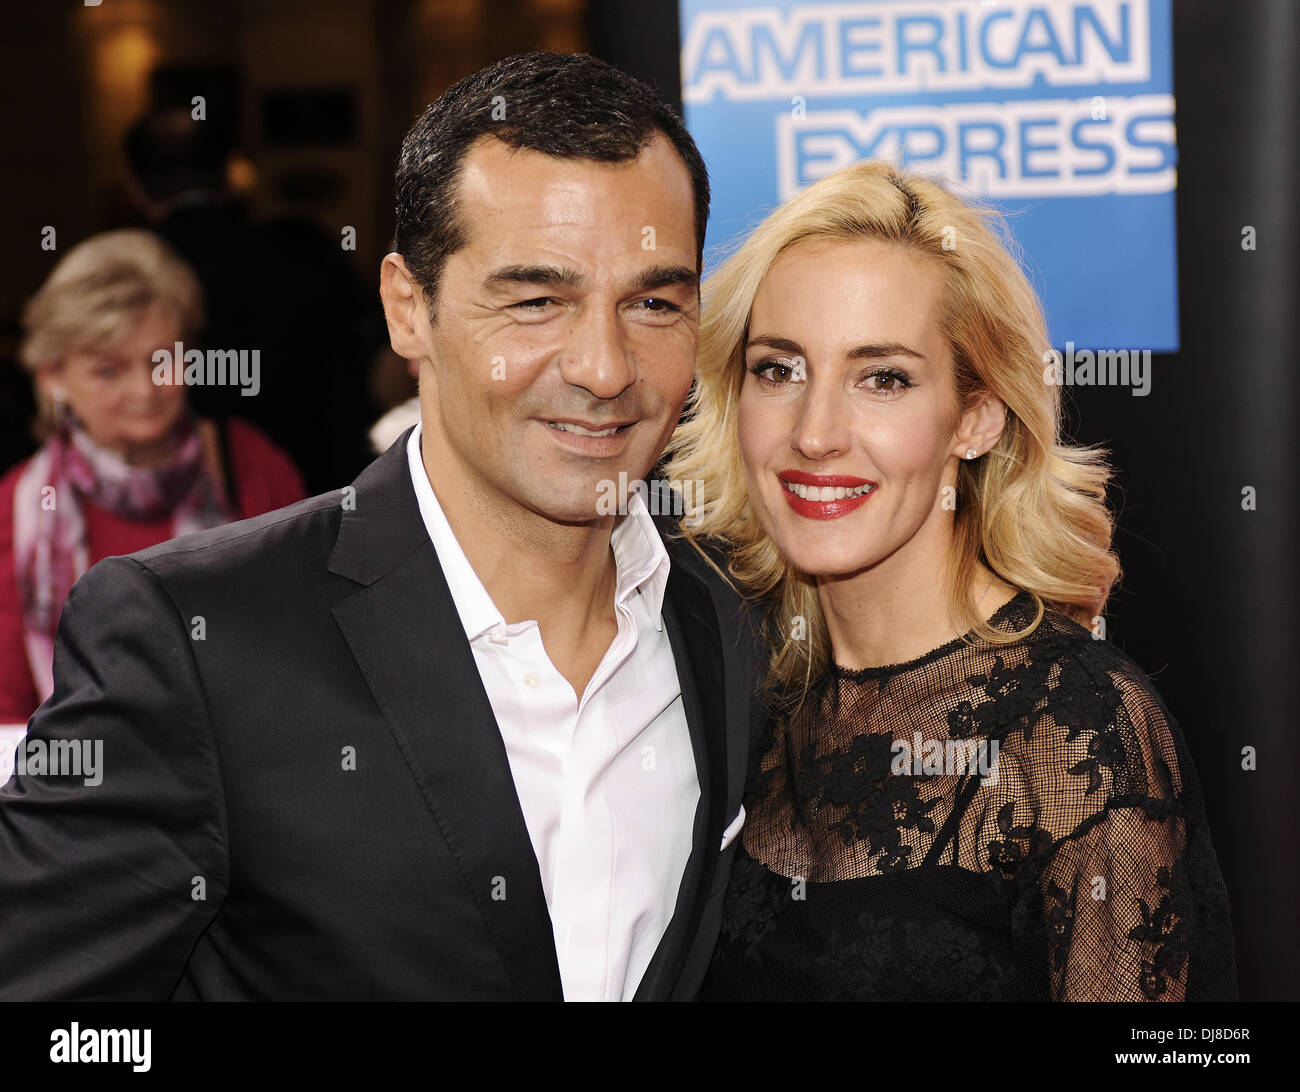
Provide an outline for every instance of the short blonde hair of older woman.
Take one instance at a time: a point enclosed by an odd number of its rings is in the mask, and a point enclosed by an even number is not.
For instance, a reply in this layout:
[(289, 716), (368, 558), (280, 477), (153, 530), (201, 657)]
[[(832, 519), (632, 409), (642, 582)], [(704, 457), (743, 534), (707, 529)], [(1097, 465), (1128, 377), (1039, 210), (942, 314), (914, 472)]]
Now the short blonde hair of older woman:
[[(23, 337), (19, 350), (20, 361), (33, 373), (58, 364), (72, 352), (110, 350), (130, 332), (153, 305), (163, 304), (174, 313), (182, 338), (193, 334), (203, 323), (202, 290), (191, 268), (154, 233), (139, 229), (124, 229), (97, 234), (74, 246), (57, 264), (24, 309), (22, 317)], [(48, 407), (42, 407), (43, 417), (39, 430), (48, 433)]]
[(980, 391), (989, 391), (1007, 406), (1006, 425), (998, 442), (982, 459), (960, 462), (946, 590), (954, 619), (974, 635), (996, 644), (1023, 636), (992, 628), (978, 612), (971, 585), (980, 561), (1004, 581), (1030, 592), (1037, 605), (1034, 628), (1048, 606), (1092, 627), (1121, 572), (1111, 546), (1115, 522), (1105, 502), (1110, 473), (1105, 449), (1070, 445), (1062, 440), (1059, 386), (1045, 378), (1049, 341), (1039, 301), (1011, 252), (1011, 235), (997, 212), (963, 201), (936, 182), (873, 160), (844, 168), (815, 183), (772, 212), (704, 285), (696, 380), (687, 404), (687, 415), (668, 446), (667, 477), (704, 483), (691, 523), (681, 534), (698, 546), (704, 538), (724, 539), (729, 553), (729, 574), (744, 594), (771, 598), (769, 694), (793, 701), (829, 668), (830, 642), (813, 577), (792, 567), (764, 533), (749, 503), (737, 431), (737, 402), (744, 376), (744, 348), (752, 304), (762, 280), (779, 256), (796, 242), (872, 239), (928, 256), (943, 269), (942, 324), (954, 361), (956, 394), (962, 408)]

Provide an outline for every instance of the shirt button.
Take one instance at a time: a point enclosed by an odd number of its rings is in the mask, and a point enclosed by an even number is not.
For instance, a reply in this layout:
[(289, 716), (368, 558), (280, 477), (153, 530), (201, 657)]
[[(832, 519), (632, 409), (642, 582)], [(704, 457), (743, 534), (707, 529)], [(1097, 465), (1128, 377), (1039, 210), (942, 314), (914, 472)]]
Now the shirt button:
[(523, 676), (523, 681), (526, 686), (530, 688), (537, 688), (540, 684), (541, 681), (539, 676), (534, 673), (528, 673)]

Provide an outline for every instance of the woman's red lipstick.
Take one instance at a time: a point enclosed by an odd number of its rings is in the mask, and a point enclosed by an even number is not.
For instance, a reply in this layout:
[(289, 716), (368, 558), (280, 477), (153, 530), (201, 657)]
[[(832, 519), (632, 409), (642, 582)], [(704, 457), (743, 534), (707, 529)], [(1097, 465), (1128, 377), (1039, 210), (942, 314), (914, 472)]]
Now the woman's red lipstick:
[[(839, 518), (862, 506), (875, 491), (876, 483), (859, 477), (844, 475), (811, 474), (790, 468), (777, 474), (782, 483), (782, 492), (787, 502), (797, 514), (813, 519), (828, 520)], [(850, 491), (844, 496), (837, 495), (840, 490)], [(791, 490), (791, 486), (796, 487), (803, 496)], [(855, 495), (851, 491), (869, 488)], [(809, 496), (811, 489), (816, 491)]]

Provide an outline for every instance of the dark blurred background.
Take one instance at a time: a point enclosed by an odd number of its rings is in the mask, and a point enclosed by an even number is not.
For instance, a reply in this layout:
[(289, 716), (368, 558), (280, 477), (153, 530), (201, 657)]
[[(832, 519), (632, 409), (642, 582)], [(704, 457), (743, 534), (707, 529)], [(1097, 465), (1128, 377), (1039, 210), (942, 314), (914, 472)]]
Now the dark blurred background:
[[(1300, 6), (1289, 0), (1175, 0), (1175, 86), (1179, 151), (1178, 234), (1182, 352), (1155, 357), (1153, 391), (1143, 399), (1112, 388), (1067, 388), (1070, 432), (1080, 442), (1108, 444), (1120, 471), (1115, 496), (1125, 578), (1108, 611), (1108, 636), (1150, 673), (1188, 738), (1203, 784), (1213, 833), (1233, 905), (1242, 999), (1300, 999), (1300, 946), (1296, 939), (1300, 845), (1300, 743), (1299, 563), (1297, 317), (1297, 115)], [(296, 322), (327, 340), (346, 336), (354, 364), (341, 387), (314, 397), (358, 401), (344, 415), (351, 430), (414, 392), (404, 368), (385, 350), (376, 274), (392, 230), (392, 175), (401, 136), (420, 110), (456, 79), (501, 56), (533, 48), (592, 52), (655, 84), (679, 106), (677, 5), (616, 0), (337, 0), (107, 0), (99, 6), (54, 0), (0, 11), (0, 70), (6, 104), (4, 193), (0, 214), (7, 259), (0, 268), (0, 473), (30, 453), (31, 384), (13, 361), (21, 307), (67, 247), (98, 230), (144, 222), (129, 187), (122, 141), (129, 126), (147, 111), (204, 96), (208, 119), (229, 144), (228, 186), (257, 218), (311, 246), (327, 239), (350, 271), (328, 289), (357, 302), (344, 323), (337, 308), (303, 301)], [(335, 464), (306, 467), (309, 485), (340, 486), (348, 463), (368, 456), (350, 440)], [(57, 228), (58, 251), (41, 249), (42, 229)], [(1242, 250), (1242, 228), (1256, 228), (1257, 249)], [(1255, 511), (1241, 506), (1245, 486), (1257, 490)], [(355, 228), (355, 250), (338, 245), (347, 227)], [(1246, 747), (1255, 748), (1257, 769), (1242, 769)]]

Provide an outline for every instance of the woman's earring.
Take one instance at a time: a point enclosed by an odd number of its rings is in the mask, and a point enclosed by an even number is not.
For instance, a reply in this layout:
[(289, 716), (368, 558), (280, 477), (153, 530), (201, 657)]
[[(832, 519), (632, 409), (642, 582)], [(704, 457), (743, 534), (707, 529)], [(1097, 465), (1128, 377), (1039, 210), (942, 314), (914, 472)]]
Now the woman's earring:
[(56, 427), (62, 427), (68, 417), (68, 404), (65, 391), (57, 388), (51, 395), (52, 409), (52, 414)]
[(965, 455), (965, 459), (970, 460), (977, 458), (978, 452), (975, 448), (971, 448), (966, 450)]

